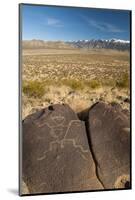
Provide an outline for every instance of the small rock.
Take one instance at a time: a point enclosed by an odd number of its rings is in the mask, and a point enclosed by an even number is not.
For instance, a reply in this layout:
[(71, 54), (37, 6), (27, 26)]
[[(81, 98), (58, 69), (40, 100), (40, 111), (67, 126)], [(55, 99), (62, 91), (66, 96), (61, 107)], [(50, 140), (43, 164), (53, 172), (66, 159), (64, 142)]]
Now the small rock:
[(130, 103), (130, 99), (129, 98), (125, 98), (124, 101), (126, 103)]

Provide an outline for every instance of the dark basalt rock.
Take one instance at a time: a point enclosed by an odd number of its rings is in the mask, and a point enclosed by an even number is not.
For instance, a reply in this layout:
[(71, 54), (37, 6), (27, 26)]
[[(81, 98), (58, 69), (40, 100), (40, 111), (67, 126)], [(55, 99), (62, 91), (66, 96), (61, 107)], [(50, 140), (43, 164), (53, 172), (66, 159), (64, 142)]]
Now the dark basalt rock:
[(125, 109), (122, 109), (121, 105), (117, 103), (113, 103), (110, 105), (112, 105), (115, 110), (116, 108), (116, 112), (117, 111), (124, 113), (127, 117), (130, 122), (130, 114), (129, 110)]
[(63, 192), (76, 191), (91, 190), (102, 189), (103, 187), (96, 175), (95, 164), (90, 151), (84, 122), (79, 120), (77, 116), (71, 109), (68, 105), (58, 105), (53, 105), (27, 117), (22, 124), (22, 138), (23, 142), (22, 163), (22, 169), (23, 179), (27, 186), (30, 194), (39, 193), (46, 193)]
[(87, 125), (88, 135), (90, 139), (93, 154), (96, 164), (98, 177), (106, 189), (118, 188), (130, 188), (130, 123), (128, 113), (122, 111), (122, 109), (118, 106), (113, 106), (100, 102), (93, 106), (89, 111), (88, 121)]

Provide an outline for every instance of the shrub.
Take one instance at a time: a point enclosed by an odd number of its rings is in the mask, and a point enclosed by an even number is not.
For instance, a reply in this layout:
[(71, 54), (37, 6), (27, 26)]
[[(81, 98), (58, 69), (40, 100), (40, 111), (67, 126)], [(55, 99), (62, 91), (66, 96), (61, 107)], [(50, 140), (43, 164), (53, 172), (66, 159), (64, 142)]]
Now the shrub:
[(130, 84), (129, 77), (128, 73), (127, 73), (123, 74), (123, 75), (120, 79), (116, 81), (116, 86), (122, 88), (129, 88)]
[(64, 81), (63, 79), (61, 83), (64, 85), (68, 86), (74, 90), (80, 90), (84, 89), (85, 86), (84, 86), (83, 82), (79, 80), (69, 79), (64, 79)]
[(23, 84), (23, 93), (30, 97), (39, 98), (40, 98), (44, 95), (45, 91), (45, 87), (44, 84), (38, 81), (30, 81), (28, 82)]
[(86, 83), (87, 86), (93, 89), (95, 89), (101, 87), (101, 84), (98, 80), (94, 79)]
[(104, 86), (111, 87), (115, 87), (116, 85), (116, 81), (113, 79), (103, 79), (102, 82), (103, 87)]

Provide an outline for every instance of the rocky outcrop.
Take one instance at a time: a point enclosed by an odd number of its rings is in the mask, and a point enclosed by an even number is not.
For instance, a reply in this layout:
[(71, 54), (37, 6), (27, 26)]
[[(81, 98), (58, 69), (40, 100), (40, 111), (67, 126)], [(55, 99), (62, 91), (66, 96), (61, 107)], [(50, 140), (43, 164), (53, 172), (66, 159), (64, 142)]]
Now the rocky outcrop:
[(89, 146), (86, 133), (85, 126), (84, 122), (79, 120), (76, 114), (72, 111), (68, 105), (59, 105), (57, 104), (44, 109), (38, 112), (27, 117), (23, 122), (23, 179), (26, 184), (28, 188), (30, 193), (45, 193), (62, 192), (77, 191), (90, 190), (103, 189), (103, 187), (96, 175), (96, 168)]
[(22, 142), (23, 140), (22, 149), (23, 147), (22, 156), (22, 168), (23, 180), (28, 187), (29, 193), (33, 194), (38, 193), (55, 193), (62, 192), (83, 191), (98, 190), (118, 188), (130, 188), (130, 134), (129, 127), (130, 127), (128, 114), (122, 111), (121, 107), (108, 105), (101, 102), (94, 105), (89, 109), (79, 114), (79, 119), (75, 112), (67, 105), (63, 104), (63, 105), (58, 104), (52, 105), (25, 118), (22, 123)]
[(119, 188), (124, 188), (129, 187), (130, 183), (130, 128), (129, 119), (127, 114), (123, 112), (119, 105), (115, 106), (108, 105), (104, 103), (97, 103), (91, 108), (89, 112), (87, 126), (88, 124), (88, 135), (90, 138), (92, 149), (93, 154), (96, 162), (98, 176), (101, 181), (106, 189)]

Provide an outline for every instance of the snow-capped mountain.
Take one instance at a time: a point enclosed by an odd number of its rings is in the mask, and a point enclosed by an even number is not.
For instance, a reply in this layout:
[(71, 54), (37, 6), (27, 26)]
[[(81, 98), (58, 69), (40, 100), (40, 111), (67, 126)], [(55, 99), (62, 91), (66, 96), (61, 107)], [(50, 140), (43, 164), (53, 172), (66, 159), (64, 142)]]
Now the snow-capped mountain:
[(126, 50), (130, 50), (130, 41), (118, 39), (102, 40), (103, 39), (94, 40), (96, 39), (86, 40), (68, 41), (48, 41), (40, 40), (32, 39), (34, 40), (29, 40), (23, 41), (23, 48), (29, 49), (34, 48), (34, 49), (38, 48), (45, 49), (54, 49), (52, 48), (59, 49), (74, 49), (78, 48), (89, 49), (114, 49), (123, 51)]
[(114, 42), (118, 43), (116, 42), (123, 43), (130, 43), (130, 41), (128, 40), (114, 39), (113, 38)]
[(92, 49), (92, 48), (99, 49), (110, 49), (125, 50), (130, 50), (130, 41), (126, 40), (116, 39), (104, 40), (100, 39), (96, 40), (94, 39), (90, 39), (92, 40), (80, 40), (67, 42), (67, 43), (72, 45), (77, 48), (81, 48)]

